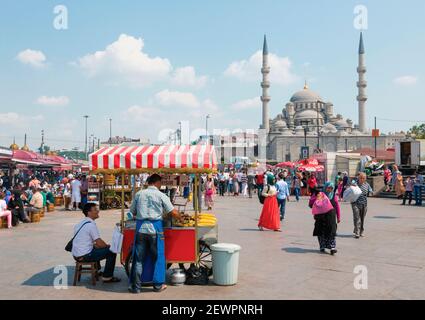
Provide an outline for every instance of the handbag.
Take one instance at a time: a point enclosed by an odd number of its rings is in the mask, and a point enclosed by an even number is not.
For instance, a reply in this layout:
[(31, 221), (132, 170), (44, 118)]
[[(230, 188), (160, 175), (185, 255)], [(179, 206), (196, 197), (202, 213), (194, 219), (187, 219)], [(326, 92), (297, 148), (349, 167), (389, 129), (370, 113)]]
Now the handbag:
[(334, 209), (332, 204), (328, 197), (322, 192), (319, 194), (314, 202), (312, 210), (313, 215), (316, 215), (325, 214)]
[(88, 221), (84, 223), (79, 229), (70, 241), (69, 241), (65, 247), (65, 251), (72, 252), (73, 245), (73, 241), (77, 235), (84, 226), (85, 225), (91, 222), (89, 221)]

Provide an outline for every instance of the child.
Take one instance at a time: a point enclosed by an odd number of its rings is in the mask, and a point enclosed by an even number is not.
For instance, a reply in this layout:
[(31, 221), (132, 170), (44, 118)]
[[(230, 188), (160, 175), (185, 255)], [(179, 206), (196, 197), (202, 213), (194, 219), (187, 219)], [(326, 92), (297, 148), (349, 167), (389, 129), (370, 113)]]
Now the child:
[(403, 199), (402, 205), (405, 205), (406, 203), (407, 198), (409, 197), (409, 205), (411, 205), (412, 200), (413, 196), (413, 192), (415, 181), (415, 176), (410, 176), (412, 177), (408, 177), (405, 183), (405, 191)]

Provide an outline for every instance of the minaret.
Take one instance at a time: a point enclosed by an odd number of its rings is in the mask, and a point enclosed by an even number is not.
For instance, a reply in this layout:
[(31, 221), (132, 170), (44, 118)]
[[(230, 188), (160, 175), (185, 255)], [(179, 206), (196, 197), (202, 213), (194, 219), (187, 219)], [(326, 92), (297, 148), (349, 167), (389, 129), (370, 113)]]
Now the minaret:
[(367, 71), (365, 64), (365, 52), (362, 33), (360, 34), (359, 55), (359, 64), (357, 70), (359, 76), (359, 80), (357, 83), (358, 90), (358, 94), (357, 98), (358, 104), (359, 122), (358, 123), (359, 127), (359, 131), (363, 133), (367, 131), (366, 124), (366, 103), (367, 99), (366, 92), (367, 83), (365, 79), (365, 75)]
[(263, 78), (261, 85), (262, 89), (262, 94), (261, 98), (262, 104), (262, 124), (261, 129), (265, 129), (268, 134), (270, 130), (269, 125), (269, 114), (268, 105), (271, 99), (268, 94), (268, 90), (270, 86), (269, 78), (270, 68), (268, 64), (268, 49), (266, 35), (264, 36), (263, 51), (263, 63), (261, 71)]

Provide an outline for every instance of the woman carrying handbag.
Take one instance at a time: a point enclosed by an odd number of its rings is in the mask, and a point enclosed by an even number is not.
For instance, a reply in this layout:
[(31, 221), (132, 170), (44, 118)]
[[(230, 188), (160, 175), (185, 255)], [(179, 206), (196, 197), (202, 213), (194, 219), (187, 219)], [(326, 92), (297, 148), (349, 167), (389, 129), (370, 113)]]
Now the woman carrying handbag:
[[(317, 236), (320, 248), (320, 252), (325, 253), (325, 249), (329, 249), (332, 256), (337, 253), (335, 236), (336, 238), (337, 224), (340, 220), (339, 210), (339, 205), (337, 206), (335, 202), (335, 197), (331, 195), (332, 202), (324, 192), (320, 192), (316, 189), (313, 189), (309, 204), (310, 208), (312, 208), (312, 213), (314, 217), (315, 223), (313, 234), (313, 236)], [(325, 184), (325, 191), (331, 188), (333, 189), (333, 184), (329, 182)]]

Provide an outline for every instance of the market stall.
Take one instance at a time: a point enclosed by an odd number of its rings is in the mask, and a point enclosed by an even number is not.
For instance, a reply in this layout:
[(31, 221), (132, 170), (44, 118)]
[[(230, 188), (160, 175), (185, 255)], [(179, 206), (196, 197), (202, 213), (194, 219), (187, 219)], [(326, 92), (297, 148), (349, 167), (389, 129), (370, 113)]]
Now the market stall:
[[(178, 225), (171, 219), (165, 229), (165, 256), (168, 264), (177, 263), (188, 263), (200, 265), (210, 264), (211, 254), (209, 248), (210, 244), (217, 242), (217, 227), (213, 215), (200, 214), (200, 207), (198, 203), (198, 188), (200, 181), (200, 174), (216, 172), (217, 164), (215, 149), (209, 145), (183, 146), (173, 146), (125, 146), (105, 147), (90, 155), (89, 160), (91, 174), (118, 175), (122, 183), (125, 183), (125, 175), (131, 174), (148, 173), (171, 174), (192, 174), (194, 178), (194, 216), (188, 217), (183, 225)], [(135, 220), (126, 219), (124, 207), (124, 185), (121, 185), (121, 216), (120, 227), (124, 238), (121, 253), (121, 261), (128, 274), (131, 264), (131, 252), (134, 238), (135, 226)]]

